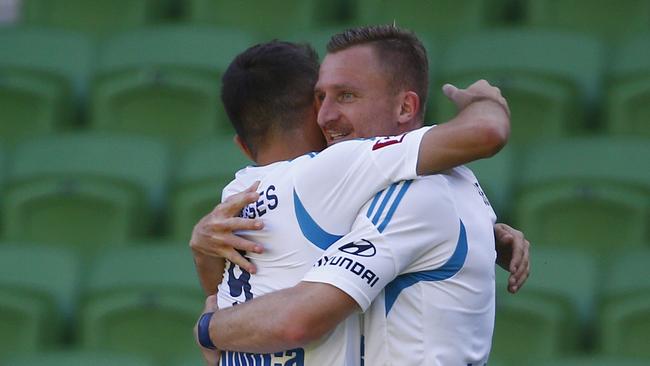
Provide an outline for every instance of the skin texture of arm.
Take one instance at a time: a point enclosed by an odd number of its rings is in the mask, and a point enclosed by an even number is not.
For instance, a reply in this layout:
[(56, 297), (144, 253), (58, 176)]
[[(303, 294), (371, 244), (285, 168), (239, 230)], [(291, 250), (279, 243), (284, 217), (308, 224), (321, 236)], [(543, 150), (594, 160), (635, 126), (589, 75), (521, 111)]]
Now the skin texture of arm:
[(233, 307), (216, 311), (210, 323), (210, 336), (217, 349), (262, 353), (270, 353), (303, 346), (311, 341), (318, 339), (331, 330), (340, 322), (359, 308), (356, 302), (344, 292), (329, 284), (308, 282), (300, 282), (296, 286), (262, 296)]

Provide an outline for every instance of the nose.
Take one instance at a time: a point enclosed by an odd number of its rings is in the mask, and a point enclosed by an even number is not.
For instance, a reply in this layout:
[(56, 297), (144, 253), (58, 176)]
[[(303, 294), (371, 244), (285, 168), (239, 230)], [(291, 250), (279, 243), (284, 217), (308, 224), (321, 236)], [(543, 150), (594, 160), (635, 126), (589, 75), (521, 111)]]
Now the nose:
[(325, 129), (330, 123), (336, 121), (340, 117), (340, 112), (337, 107), (336, 103), (331, 98), (326, 96), (320, 104), (320, 107), (318, 111), (317, 122), (321, 129)]

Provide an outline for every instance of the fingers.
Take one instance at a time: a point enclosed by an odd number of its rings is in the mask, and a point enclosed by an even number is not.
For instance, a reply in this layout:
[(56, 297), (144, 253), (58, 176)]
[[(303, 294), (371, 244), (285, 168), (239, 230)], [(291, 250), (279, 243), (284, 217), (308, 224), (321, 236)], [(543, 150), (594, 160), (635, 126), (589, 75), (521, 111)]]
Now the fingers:
[(238, 215), (242, 210), (245, 207), (249, 204), (255, 202), (259, 199), (259, 194), (255, 190), (260, 182), (257, 182), (244, 191), (233, 195), (229, 197), (223, 202), (215, 207), (212, 213), (223, 217), (232, 217)]
[(221, 256), (224, 258), (237, 265), (242, 269), (252, 274), (256, 274), (256, 267), (251, 263), (241, 254), (236, 250), (232, 248), (228, 248), (230, 249), (225, 249), (221, 251)]

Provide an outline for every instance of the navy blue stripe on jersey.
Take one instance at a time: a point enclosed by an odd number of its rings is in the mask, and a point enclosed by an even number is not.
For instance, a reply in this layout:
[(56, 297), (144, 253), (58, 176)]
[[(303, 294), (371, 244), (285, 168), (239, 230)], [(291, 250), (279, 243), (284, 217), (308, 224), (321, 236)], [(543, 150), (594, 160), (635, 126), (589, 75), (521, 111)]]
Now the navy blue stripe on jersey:
[(377, 193), (373, 199), (373, 200), (367, 212), (366, 216), (369, 218), (370, 218), (373, 211), (379, 199), (384, 191), (381, 191)]
[(325, 250), (335, 242), (344, 236), (340, 235), (337, 235), (329, 233), (319, 226), (307, 211), (301, 201), (294, 188), (293, 194), (295, 214), (300, 228), (304, 236), (312, 243), (323, 250)]
[(404, 274), (399, 276), (385, 287), (385, 310), (387, 316), (400, 293), (405, 289), (421, 281), (440, 281), (448, 279), (454, 276), (463, 267), (467, 254), (468, 248), (466, 232), (462, 219), (460, 222), (460, 232), (458, 241), (454, 252), (447, 262), (440, 267), (434, 270), (424, 271)]
[(379, 233), (383, 232), (386, 227), (390, 221), (393, 215), (404, 195), (412, 183), (412, 179), (404, 182), (396, 198), (393, 202), (384, 220), (378, 228)]
[(399, 183), (394, 183), (389, 186), (388, 190), (385, 195), (383, 200), (376, 213), (372, 220), (372, 224), (376, 225), (387, 204)]

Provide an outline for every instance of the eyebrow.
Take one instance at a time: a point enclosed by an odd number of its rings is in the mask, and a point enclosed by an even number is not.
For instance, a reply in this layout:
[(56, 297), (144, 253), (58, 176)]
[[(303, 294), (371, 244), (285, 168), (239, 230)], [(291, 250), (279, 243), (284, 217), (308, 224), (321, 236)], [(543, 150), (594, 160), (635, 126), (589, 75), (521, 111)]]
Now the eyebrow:
[[(359, 89), (358, 88), (350, 84), (340, 83), (339, 84), (335, 84), (330, 86), (330, 88), (332, 88), (335, 90), (347, 90), (356, 91)], [(318, 86), (318, 84), (316, 84), (314, 88), (315, 93), (323, 90), (323, 88)]]

